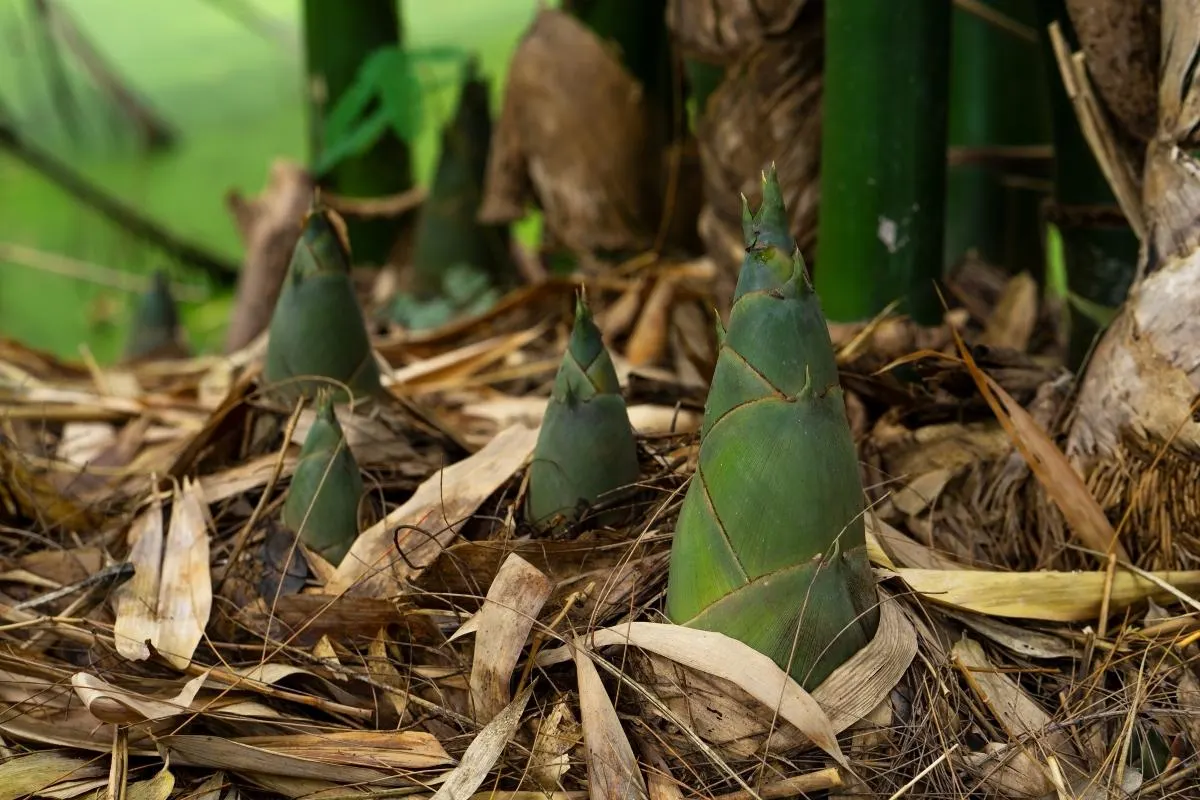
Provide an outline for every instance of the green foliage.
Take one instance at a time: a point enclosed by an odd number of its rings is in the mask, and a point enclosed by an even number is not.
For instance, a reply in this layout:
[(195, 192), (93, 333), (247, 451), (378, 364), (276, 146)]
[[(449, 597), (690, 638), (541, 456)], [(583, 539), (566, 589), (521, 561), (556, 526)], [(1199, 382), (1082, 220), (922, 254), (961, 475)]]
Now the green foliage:
[(390, 129), (406, 145), (415, 142), (425, 121), (425, 95), (443, 88), (440, 81), (422, 81), (422, 73), (428, 69), (451, 66), (459, 68), (469, 59), (469, 53), (461, 48), (450, 46), (419, 48), (392, 46), (377, 49), (363, 62), (352, 85), (334, 104), (325, 120), (323, 149), (313, 169), (317, 175), (323, 175), (343, 161), (366, 152)]

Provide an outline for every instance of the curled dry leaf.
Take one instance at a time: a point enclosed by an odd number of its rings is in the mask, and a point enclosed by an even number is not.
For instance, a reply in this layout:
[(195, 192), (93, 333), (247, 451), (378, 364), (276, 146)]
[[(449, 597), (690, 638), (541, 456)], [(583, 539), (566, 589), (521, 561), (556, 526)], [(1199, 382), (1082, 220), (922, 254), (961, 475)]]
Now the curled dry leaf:
[(590, 800), (622, 800), (647, 797), (647, 788), (636, 757), (590, 655), (572, 647), (577, 674), (581, 720), (586, 758)]
[[(384, 597), (402, 593), (404, 585), (418, 576), (456, 536), (458, 529), (488, 496), (511, 477), (532, 452), (538, 431), (521, 426), (513, 426), (498, 434), (486, 447), (469, 457), (439, 471), (423, 483), (406, 503), (360, 534), (326, 588), (328, 594), (348, 592)], [(397, 541), (404, 554), (404, 559), (395, 553)], [(393, 539), (398, 527), (401, 533)]]
[[(832, 673), (810, 696), (771, 660), (739, 641), (722, 635), (674, 625), (636, 622), (598, 630), (586, 636), (594, 649), (611, 645), (632, 645), (657, 654), (702, 673), (725, 681), (725, 692), (743, 696), (747, 704), (752, 700), (778, 712), (778, 718), (797, 728), (796, 743), (809, 741), (837, 759), (844, 759), (834, 736), (862, 719), (889, 696), (916, 656), (917, 642), (915, 629), (893, 602), (887, 601), (880, 604), (880, 619), (875, 638)], [(568, 646), (542, 652), (536, 662), (542, 667), (572, 658)], [(750, 711), (762, 724), (770, 723), (770, 713), (756, 707)]]
[[(1064, 622), (1094, 621), (1099, 615), (1105, 590), (1106, 572), (1006, 572), (979, 570), (896, 569), (896, 573), (912, 589), (928, 599), (985, 615)], [(1164, 603), (1175, 596), (1155, 582), (1119, 569), (1114, 573), (1109, 596), (1109, 612), (1115, 614), (1148, 599)], [(1194, 595), (1200, 592), (1200, 571), (1152, 573), (1155, 577), (1183, 592)]]
[(516, 554), (511, 554), (505, 561), (488, 591), (482, 609), (473, 619), (472, 627), (476, 635), (470, 679), (470, 693), (475, 719), (481, 723), (488, 722), (503, 710), (511, 699), (510, 688), (513, 672), (530, 632), (553, 588), (546, 575)]
[(83, 704), (93, 716), (104, 722), (125, 724), (169, 718), (187, 712), (208, 677), (207, 671), (187, 681), (176, 696), (166, 699), (157, 699), (120, 687), (89, 673), (79, 672), (71, 676), (71, 683)]

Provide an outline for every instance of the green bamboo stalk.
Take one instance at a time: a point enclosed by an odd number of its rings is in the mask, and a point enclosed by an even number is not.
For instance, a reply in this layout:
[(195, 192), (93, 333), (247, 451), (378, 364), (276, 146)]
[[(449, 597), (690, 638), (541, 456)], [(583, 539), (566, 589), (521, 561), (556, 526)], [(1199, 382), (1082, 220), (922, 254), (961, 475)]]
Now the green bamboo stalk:
[[(956, 6), (953, 15), (949, 126), (950, 146), (1014, 146), (1049, 145), (1051, 136), (1050, 105), (1046, 71), (1037, 42), (1022, 38)], [(1044, 193), (1032, 188), (1005, 186), (1005, 176), (1049, 180), (1044, 169), (969, 162), (948, 167), (944, 264), (949, 267), (957, 263), (969, 249), (975, 249), (988, 263), (1005, 266), (1011, 272), (1029, 271), (1041, 279), (1043, 260), (1040, 208)], [(984, 0), (986, 5), (1017, 22), (1036, 28), (1035, 0)]]
[(636, 441), (612, 361), (584, 300), (581, 295), (577, 300), (575, 322), (566, 352), (561, 363), (543, 419), (529, 472), (528, 493), (525, 507), (526, 519), (537, 528), (550, 527), (560, 520), (573, 521), (587, 508), (607, 493), (635, 482), (639, 475)]
[[(322, 87), (317, 99), (310, 104), (310, 157), (315, 164), (324, 147), (323, 133), (327, 113), (355, 83), (360, 67), (377, 49), (400, 46), (403, 34), (398, 0), (304, 0), (303, 11), (307, 80)], [(322, 187), (337, 193), (357, 197), (375, 197), (395, 194), (411, 188), (413, 179), (409, 148), (390, 128), (365, 152), (339, 162), (320, 182)], [(370, 220), (354, 219), (347, 222), (351, 240), (355, 242), (357, 254), (364, 263), (384, 264), (399, 231), (397, 220), (382, 218)]]
[(768, 655), (805, 687), (812, 689), (873, 637), (878, 621), (874, 584), (866, 552), (861, 479), (826, 321), (791, 235), (774, 167), (764, 178), (762, 207), (753, 217), (744, 202), (745, 256), (706, 405), (697, 469), (683, 502), (673, 541), (667, 596), (667, 615), (676, 623), (724, 633)]
[(336, 417), (331, 398), (324, 392), (318, 403), (317, 415), (302, 447), (282, 511), (282, 521), (305, 545), (334, 565), (338, 565), (349, 551), (359, 533), (359, 505), (366, 490), (359, 468), (347, 444), (341, 427)]
[(821, 163), (821, 191), (815, 277), (827, 316), (837, 321), (854, 321), (871, 317), (896, 299), (902, 300), (902, 310), (925, 324), (941, 319), (941, 307), (933, 283), (942, 276), (951, 0), (927, 0), (918, 3), (869, 0), (838, 0), (825, 5), (825, 61)]
[[(346, 386), (357, 400), (383, 394), (378, 368), (370, 344), (363, 315), (351, 282), (348, 246), (336, 228), (331, 213), (318, 207), (307, 215), (271, 319), (263, 377), (273, 395), (290, 403), (302, 396), (314, 396), (322, 388), (331, 389), (333, 380)], [(339, 387), (334, 393), (335, 400), (346, 401), (350, 397)]]
[(1084, 302), (1069, 304), (1068, 366), (1074, 370), (1081, 366), (1101, 330), (1101, 324), (1087, 310), (1088, 304), (1114, 310), (1124, 302), (1136, 272), (1139, 242), (1121, 214), (1114, 195), (1084, 137), (1073, 107), (1063, 86), (1047, 31), (1049, 25), (1057, 20), (1072, 50), (1079, 49), (1063, 0), (1039, 0), (1037, 7), (1046, 69), (1053, 69), (1054, 79), (1050, 81), (1054, 148), (1055, 152), (1053, 210), (1051, 217), (1061, 236), (1068, 292)]

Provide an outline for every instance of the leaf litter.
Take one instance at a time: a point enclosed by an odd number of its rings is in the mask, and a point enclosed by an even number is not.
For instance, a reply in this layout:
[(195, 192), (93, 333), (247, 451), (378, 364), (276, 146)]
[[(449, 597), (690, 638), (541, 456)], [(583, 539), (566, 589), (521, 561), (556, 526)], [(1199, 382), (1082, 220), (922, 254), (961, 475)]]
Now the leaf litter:
[[(425, 333), (392, 329), (374, 339), (390, 393), (435, 410), (454, 438), (397, 409), (337, 411), (379, 516), (335, 567), (282, 539), (277, 516), (314, 410), (274, 407), (257, 390), (262, 337), (232, 355), (128, 364), (110, 374), (65, 363), (8, 341), (0, 344), (0, 412), (3, 416), (0, 564), (0, 797), (287, 798), (714, 798), (737, 800), (810, 794), (928, 797), (1082, 797), (1106, 785), (1139, 797), (1176, 795), (1195, 776), (1200, 686), (1194, 670), (1200, 627), (1191, 599), (1200, 593), (1200, 572), (1174, 563), (1138, 571), (1101, 506), (1070, 468), (1038, 404), (1055, 376), (1024, 353), (1036, 340), (1025, 282), (1008, 287), (996, 312), (957, 309), (941, 328), (921, 329), (889, 312), (866, 326), (830, 326), (850, 404), (860, 407), (856, 428), (871, 507), (866, 526), (882, 614), (876, 639), (810, 693), (736, 639), (665, 623), (661, 601), (675, 515), (695, 462), (705, 354), (658, 329), (707, 289), (689, 265), (647, 262), (636, 271), (587, 284), (599, 320), (615, 319), (612, 345), (642, 452), (640, 493), (614, 499), (636, 511), (627, 527), (600, 527), (589, 514), (564, 531), (541, 535), (524, 526), (519, 508), (540, 415), (568, 329), (575, 282), (557, 278), (513, 292), (490, 311)], [(978, 533), (1029, 518), (1026, 502), (1057, 510), (1065, 533), (1061, 550), (1033, 555)], [(1032, 473), (1047, 495), (985, 487), (983, 479), (1015, 464)], [(133, 577), (110, 590), (87, 580), (110, 566), (128, 563)], [(899, 361), (919, 374), (916, 384), (893, 376)]]

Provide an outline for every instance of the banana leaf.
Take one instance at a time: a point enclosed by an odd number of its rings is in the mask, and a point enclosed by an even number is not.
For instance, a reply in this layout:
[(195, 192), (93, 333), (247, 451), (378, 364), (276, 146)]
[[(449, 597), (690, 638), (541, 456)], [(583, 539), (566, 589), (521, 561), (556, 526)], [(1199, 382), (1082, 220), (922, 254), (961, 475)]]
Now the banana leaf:
[(764, 179), (762, 208), (753, 217), (743, 200), (743, 225), (746, 250), (726, 331), (719, 330), (721, 344), (702, 425), (698, 466), (683, 502), (673, 541), (667, 596), (667, 614), (676, 623), (727, 634), (769, 656), (806, 688), (813, 688), (873, 637), (878, 618), (874, 585), (866, 553), (861, 479), (826, 321), (791, 235), (778, 180), (773, 167)]
[(292, 404), (300, 396), (313, 397), (320, 388), (333, 389), (335, 402), (344, 402), (350, 399), (342, 385), (348, 388), (356, 400), (382, 394), (379, 371), (371, 348), (363, 314), (351, 283), (349, 247), (329, 211), (316, 207), (306, 216), (270, 323), (268, 346), (263, 376), (273, 396)]
[(282, 521), (305, 545), (336, 566), (346, 555), (359, 533), (359, 507), (365, 488), (359, 468), (346, 442), (344, 434), (334, 412), (330, 394), (322, 393), (316, 418), (304, 442), (282, 511)]
[(562, 520), (573, 521), (605, 494), (636, 481), (639, 473), (636, 441), (612, 361), (584, 300), (581, 295), (577, 300), (574, 327), (543, 418), (529, 473), (528, 494), (525, 509), (527, 520), (536, 527), (547, 528)]

